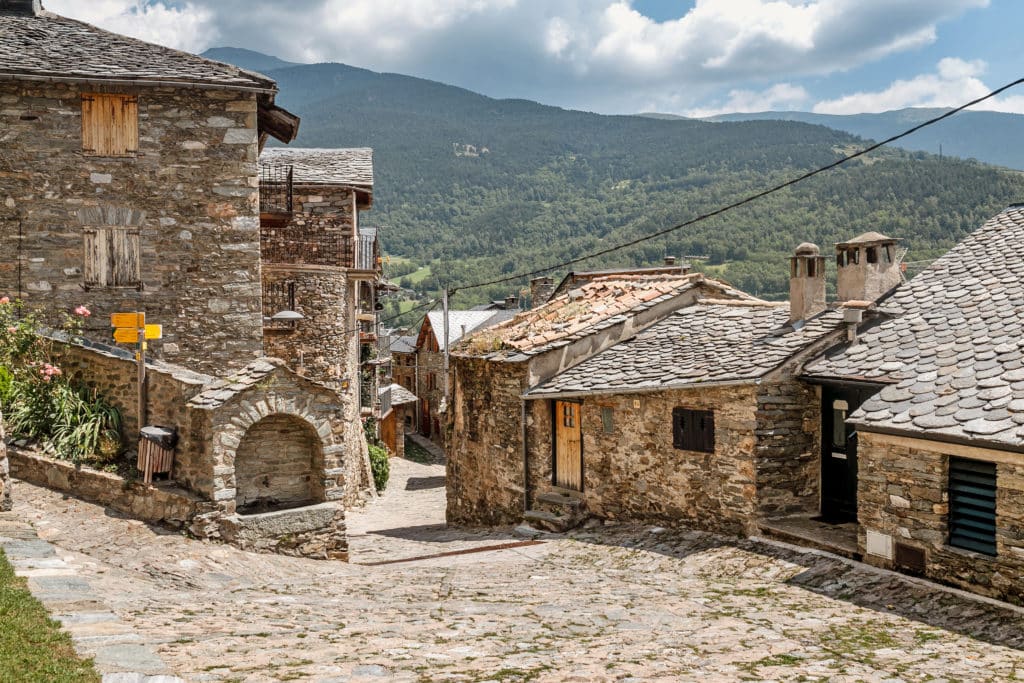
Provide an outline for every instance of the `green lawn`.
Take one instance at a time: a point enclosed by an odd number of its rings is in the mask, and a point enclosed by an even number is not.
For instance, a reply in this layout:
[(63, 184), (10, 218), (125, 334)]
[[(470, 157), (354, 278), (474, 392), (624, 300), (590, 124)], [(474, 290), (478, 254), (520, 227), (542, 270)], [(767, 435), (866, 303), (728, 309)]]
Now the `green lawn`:
[(424, 266), (403, 277), (408, 277), (410, 281), (415, 285), (420, 283), (424, 280), (431, 274), (431, 270), (430, 266)]
[(29, 592), (23, 579), (16, 576), (4, 553), (0, 549), (0, 683), (33, 682), (45, 683), (84, 682), (99, 682), (100, 678), (89, 660), (82, 660), (76, 655), (69, 636), (61, 630), (58, 623), (49, 618), (43, 606)]

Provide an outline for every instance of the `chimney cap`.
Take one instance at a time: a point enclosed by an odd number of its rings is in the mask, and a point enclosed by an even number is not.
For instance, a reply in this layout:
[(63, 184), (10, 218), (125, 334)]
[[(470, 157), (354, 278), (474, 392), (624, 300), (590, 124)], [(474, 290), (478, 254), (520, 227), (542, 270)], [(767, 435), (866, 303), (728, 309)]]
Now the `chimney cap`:
[(818, 246), (809, 242), (804, 242), (797, 246), (795, 251), (795, 255), (800, 256), (816, 256), (820, 254), (820, 250)]
[(876, 231), (868, 231), (852, 239), (845, 242), (836, 243), (836, 248), (884, 243), (894, 243), (899, 241), (899, 239), (886, 236)]
[(672, 266), (676, 265), (677, 257), (669, 255), (664, 257), (664, 264), (667, 266)]

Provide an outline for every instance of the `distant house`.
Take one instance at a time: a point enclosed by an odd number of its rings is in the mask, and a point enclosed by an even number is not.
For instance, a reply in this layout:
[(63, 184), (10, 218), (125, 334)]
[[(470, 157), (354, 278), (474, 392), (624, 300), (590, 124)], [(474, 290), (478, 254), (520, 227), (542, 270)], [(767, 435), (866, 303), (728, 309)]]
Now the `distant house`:
[(449, 311), (447, 338), (445, 332), (444, 317), (441, 311), (432, 311), (423, 319), (416, 342), (415, 371), (417, 379), (417, 389), (415, 393), (420, 400), (419, 432), (444, 448), (444, 433), (442, 426), (441, 406), (444, 395), (445, 369), (444, 359), (446, 344), (453, 345), (468, 334), (511, 318), (516, 311), (503, 310), (491, 310), (475, 311), (455, 310)]
[[(856, 340), (830, 352), (806, 367), (807, 380), (823, 385), (823, 459), (846, 480), (838, 494), (838, 510), (859, 521), (858, 546), (866, 562), (911, 572), (993, 596), (1024, 604), (1024, 294), (1024, 263), (1019, 252), (1024, 239), (1024, 207), (1012, 206), (997, 215), (900, 289), (883, 306), (891, 319), (859, 331)], [(877, 238), (869, 245), (845, 245), (844, 261), (884, 261)]]

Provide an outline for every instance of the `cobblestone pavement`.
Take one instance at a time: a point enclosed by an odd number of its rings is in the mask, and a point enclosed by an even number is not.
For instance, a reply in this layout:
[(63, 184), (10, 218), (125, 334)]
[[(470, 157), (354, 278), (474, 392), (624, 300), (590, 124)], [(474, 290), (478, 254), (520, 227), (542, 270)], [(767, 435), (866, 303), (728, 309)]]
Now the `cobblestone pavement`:
[(1024, 680), (1024, 612), (964, 597), (836, 559), (753, 541), (731, 541), (706, 534), (644, 527), (609, 527), (551, 539), (545, 544), (376, 566), (355, 565), (510, 542), (510, 535), (466, 533), (443, 529), (442, 468), (392, 460), (393, 482), (384, 496), (351, 516), (352, 565), (246, 553), (158, 530), (51, 491), (17, 482), (16, 507), (106, 601), (180, 675), (195, 681), (313, 680), (318, 681), (579, 681), (656, 680), (987, 681)]

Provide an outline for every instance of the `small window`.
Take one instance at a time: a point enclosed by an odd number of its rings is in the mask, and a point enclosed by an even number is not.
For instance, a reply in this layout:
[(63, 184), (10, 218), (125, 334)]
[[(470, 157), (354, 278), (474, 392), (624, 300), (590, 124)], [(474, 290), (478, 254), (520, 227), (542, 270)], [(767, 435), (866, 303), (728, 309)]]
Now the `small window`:
[(806, 261), (806, 265), (807, 277), (811, 278), (815, 277), (815, 259), (811, 258)]
[(832, 445), (837, 448), (845, 448), (847, 441), (845, 420), (847, 418), (848, 404), (845, 400), (835, 400), (833, 404), (832, 437)]
[(83, 272), (85, 287), (141, 287), (139, 228), (115, 227), (84, 228), (84, 263)]
[(949, 542), (951, 546), (993, 556), (997, 555), (996, 536), (996, 487), (997, 473), (995, 464), (962, 458), (952, 457), (949, 464)]
[(610, 434), (614, 432), (614, 411), (612, 407), (608, 406), (603, 406), (601, 409), (601, 416), (603, 433)]
[(134, 157), (138, 150), (138, 102), (136, 96), (92, 93), (82, 95), (82, 148), (85, 155), (105, 157)]
[(869, 246), (871, 247), (866, 247), (866, 257), (868, 263), (878, 263), (878, 247), (874, 246)]
[(575, 428), (576, 424), (576, 405), (569, 403), (563, 403), (563, 408), (562, 423), (564, 427)]
[(714, 430), (714, 420), (712, 411), (675, 408), (672, 415), (673, 419), (673, 446), (678, 449), (711, 453), (715, 451)]

